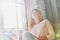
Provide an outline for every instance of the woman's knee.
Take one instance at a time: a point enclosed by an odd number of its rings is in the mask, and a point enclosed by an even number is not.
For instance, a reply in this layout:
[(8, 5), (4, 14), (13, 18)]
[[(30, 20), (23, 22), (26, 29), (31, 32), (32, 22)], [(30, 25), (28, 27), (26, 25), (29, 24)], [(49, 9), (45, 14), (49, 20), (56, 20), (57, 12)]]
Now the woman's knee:
[(25, 36), (31, 36), (31, 33), (27, 31), (25, 31), (25, 33), (24, 31), (22, 35)]
[(22, 38), (25, 40), (30, 40), (28, 39), (33, 40), (33, 37), (31, 33), (27, 31), (25, 31), (24, 33), (23, 31)]

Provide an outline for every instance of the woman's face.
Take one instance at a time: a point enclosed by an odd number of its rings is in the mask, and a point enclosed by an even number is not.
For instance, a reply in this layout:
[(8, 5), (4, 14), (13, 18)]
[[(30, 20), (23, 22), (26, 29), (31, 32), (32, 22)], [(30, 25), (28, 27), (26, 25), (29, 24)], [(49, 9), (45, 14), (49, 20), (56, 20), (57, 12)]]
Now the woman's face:
[(35, 21), (36, 22), (40, 22), (43, 18), (40, 12), (38, 11), (33, 11), (32, 13), (32, 17)]

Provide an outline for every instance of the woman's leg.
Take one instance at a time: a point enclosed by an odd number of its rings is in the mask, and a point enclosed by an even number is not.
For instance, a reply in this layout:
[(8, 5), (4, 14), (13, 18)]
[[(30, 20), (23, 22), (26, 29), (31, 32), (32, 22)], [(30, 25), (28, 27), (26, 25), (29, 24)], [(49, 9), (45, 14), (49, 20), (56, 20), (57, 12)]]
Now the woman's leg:
[(22, 36), (22, 40), (37, 40), (37, 38), (32, 35), (32, 34), (28, 32), (24, 32)]

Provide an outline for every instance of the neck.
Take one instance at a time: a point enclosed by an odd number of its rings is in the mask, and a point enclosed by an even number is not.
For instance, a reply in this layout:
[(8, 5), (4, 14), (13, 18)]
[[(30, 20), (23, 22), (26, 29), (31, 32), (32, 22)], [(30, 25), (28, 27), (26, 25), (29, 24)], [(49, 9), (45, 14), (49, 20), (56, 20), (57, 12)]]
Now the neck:
[(40, 23), (43, 19), (39, 20), (36, 20), (36, 24)]

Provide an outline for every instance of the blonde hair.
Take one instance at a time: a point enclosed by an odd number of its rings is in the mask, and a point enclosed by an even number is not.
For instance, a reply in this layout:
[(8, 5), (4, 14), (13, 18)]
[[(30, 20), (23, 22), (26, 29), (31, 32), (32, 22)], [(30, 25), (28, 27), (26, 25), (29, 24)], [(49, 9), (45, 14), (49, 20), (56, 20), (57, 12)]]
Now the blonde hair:
[[(33, 18), (36, 18), (32, 15), (32, 17), (33, 17), (30, 21), (30, 23), (29, 23), (29, 31), (31, 31), (32, 28), (33, 28), (34, 25), (35, 25), (35, 22)], [(37, 14), (40, 15), (39, 17), (39, 21), (42, 17), (40, 18), (41, 15), (41, 11), (39, 9), (34, 9), (32, 10), (32, 13), (33, 11), (40, 12)], [(33, 20), (32, 19), (33, 19)]]
[[(40, 10), (38, 9), (33, 9), (32, 12), (34, 11), (39, 12), (38, 14), (38, 18), (41, 19), (42, 18), (43, 20), (43, 17)], [(33, 14), (35, 13), (32, 14), (32, 20), (34, 18)]]
[(34, 9), (32, 11), (40, 12), (38, 13), (41, 14), (41, 11), (38, 9)]

